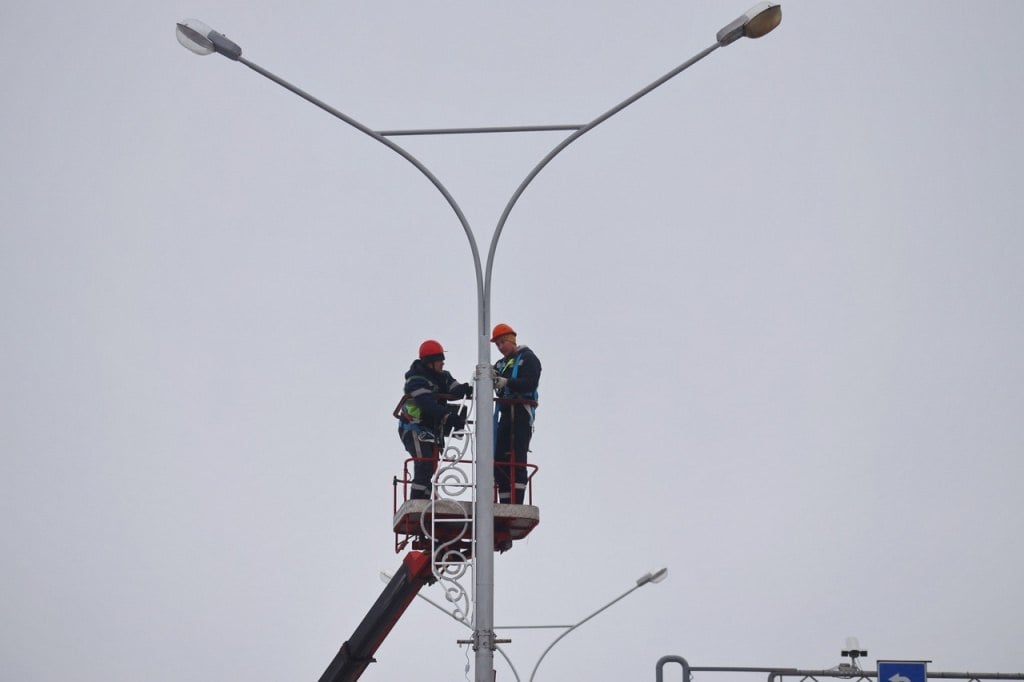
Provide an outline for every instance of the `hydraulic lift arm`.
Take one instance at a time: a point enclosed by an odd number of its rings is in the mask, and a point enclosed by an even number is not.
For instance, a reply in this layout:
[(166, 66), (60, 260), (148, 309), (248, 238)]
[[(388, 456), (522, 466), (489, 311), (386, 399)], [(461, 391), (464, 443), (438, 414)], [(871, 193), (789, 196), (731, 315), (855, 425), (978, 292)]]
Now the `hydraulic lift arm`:
[(349, 639), (341, 647), (339, 651), (321, 677), (319, 682), (353, 682), (359, 678), (371, 662), (375, 661), (373, 655), (421, 588), (425, 585), (434, 582), (430, 559), (426, 553), (412, 550), (403, 560), (401, 566)]

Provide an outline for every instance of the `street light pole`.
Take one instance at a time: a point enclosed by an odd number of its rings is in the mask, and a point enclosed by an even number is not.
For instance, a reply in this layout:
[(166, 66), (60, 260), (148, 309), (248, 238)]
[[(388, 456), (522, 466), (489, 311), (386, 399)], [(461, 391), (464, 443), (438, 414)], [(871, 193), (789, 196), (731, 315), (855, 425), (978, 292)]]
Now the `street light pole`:
[(619, 596), (584, 618), (575, 624), (570, 626), (547, 647), (538, 659), (530, 675), (529, 682), (533, 682), (536, 672), (547, 653), (560, 641), (570, 633), (608, 608), (613, 605), (644, 585), (654, 583), (660, 583), (667, 577), (668, 569), (663, 568), (653, 573), (648, 573), (637, 580), (635, 585)]
[[(432, 172), (410, 153), (384, 135), (368, 127), (245, 58), (239, 45), (198, 20), (186, 20), (176, 24), (176, 35), (180, 44), (200, 56), (216, 53), (246, 66), (383, 144), (407, 160), (423, 174), (443, 196), (455, 214), (467, 237), (472, 255), (477, 288), (477, 343), (478, 359), (475, 374), (475, 396), (477, 413), (474, 524), (476, 531), (475, 560), (474, 618), (475, 682), (491, 682), (493, 678), (493, 654), (495, 647), (493, 607), (494, 589), (494, 530), (493, 487), (494, 437), (492, 420), (486, 417), (492, 414), (494, 401), (490, 359), (491, 278), (497, 245), (510, 213), (527, 187), (548, 163), (579, 137), (682, 72), (714, 51), (743, 37), (758, 38), (773, 30), (781, 22), (781, 6), (770, 2), (761, 2), (717, 32), (715, 43), (583, 126), (555, 126), (574, 131), (549, 152), (530, 172), (513, 193), (503, 210), (492, 235), (485, 269), (482, 265), (476, 238), (459, 204)], [(443, 132), (458, 132), (450, 128)]]

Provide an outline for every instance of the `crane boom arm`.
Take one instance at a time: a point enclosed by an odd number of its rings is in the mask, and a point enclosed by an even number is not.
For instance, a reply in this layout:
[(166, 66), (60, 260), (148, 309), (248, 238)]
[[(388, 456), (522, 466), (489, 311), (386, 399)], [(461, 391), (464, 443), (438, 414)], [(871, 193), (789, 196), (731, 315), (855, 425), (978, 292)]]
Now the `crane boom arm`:
[(353, 682), (359, 678), (371, 662), (375, 661), (373, 655), (423, 586), (434, 582), (430, 559), (426, 553), (412, 550), (403, 560), (401, 566), (348, 640), (342, 644), (341, 648), (321, 677), (319, 682)]

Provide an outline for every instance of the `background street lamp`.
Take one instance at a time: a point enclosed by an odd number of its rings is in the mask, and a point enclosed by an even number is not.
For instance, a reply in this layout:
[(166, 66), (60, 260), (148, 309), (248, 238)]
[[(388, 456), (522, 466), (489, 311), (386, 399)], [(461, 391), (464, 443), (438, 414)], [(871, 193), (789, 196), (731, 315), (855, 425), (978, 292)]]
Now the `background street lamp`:
[(531, 673), (529, 680), (532, 682), (538, 669), (540, 664), (549, 651), (560, 641), (570, 633), (611, 606), (641, 587), (651, 583), (661, 583), (667, 576), (668, 570), (667, 567), (659, 570), (653, 573), (648, 573), (638, 579), (633, 587), (584, 618), (575, 624), (570, 626), (549, 645), (540, 656)]
[[(668, 568), (664, 567), (657, 571), (646, 574), (637, 579), (635, 585), (576, 623), (572, 625), (537, 625), (515, 626), (500, 626), (495, 629), (561, 629), (565, 630), (542, 652), (531, 672), (529, 680), (533, 680), (541, 662), (555, 645), (571, 632), (607, 609), (644, 585), (660, 583), (667, 578)], [(427, 602), (458, 622), (469, 627), (465, 622), (456, 618), (442, 606), (421, 593), (417, 593), (417, 597)], [(517, 682), (521, 680), (512, 662), (502, 649), (496, 646), (496, 648), (508, 664)], [(392, 575), (382, 571), (380, 575), (382, 580), (386, 583), (392, 579)]]
[[(245, 58), (239, 45), (200, 21), (191, 19), (176, 23), (176, 35), (179, 43), (196, 54), (207, 55), (215, 52), (246, 66), (387, 146), (415, 166), (446, 199), (466, 233), (473, 259), (477, 288), (477, 337), (478, 359), (475, 374), (475, 400), (478, 415), (491, 415), (494, 406), (493, 381), (490, 370), (490, 326), (491, 278), (497, 245), (509, 215), (528, 185), (553, 158), (580, 137), (713, 52), (743, 37), (758, 38), (773, 30), (781, 21), (781, 7), (775, 3), (761, 2), (721, 29), (716, 36), (716, 42), (583, 126), (514, 127), (505, 130), (533, 130), (570, 129), (574, 131), (551, 150), (527, 175), (513, 193), (504, 208), (492, 235), (485, 269), (481, 264), (478, 242), (461, 208), (447, 189), (432, 172), (410, 153), (383, 134), (370, 128)], [(494, 567), (493, 449), (494, 445), (493, 422), (489, 419), (481, 418), (476, 420), (476, 492), (474, 506), (474, 524), (476, 531), (474, 585), (474, 648), (476, 652), (475, 682), (488, 682), (491, 678), (495, 640), (493, 624)], [(502, 128), (450, 129), (442, 132), (495, 132), (503, 129)], [(424, 134), (440, 131), (393, 131), (388, 134)]]

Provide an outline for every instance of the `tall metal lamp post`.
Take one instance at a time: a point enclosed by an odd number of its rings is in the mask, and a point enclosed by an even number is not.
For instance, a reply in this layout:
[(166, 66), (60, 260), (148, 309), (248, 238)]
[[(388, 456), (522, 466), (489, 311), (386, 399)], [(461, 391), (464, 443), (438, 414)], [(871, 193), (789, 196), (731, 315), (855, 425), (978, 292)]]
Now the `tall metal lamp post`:
[[(478, 356), (475, 374), (475, 401), (478, 415), (490, 415), (493, 410), (493, 380), (490, 370), (491, 275), (497, 245), (509, 215), (528, 185), (553, 158), (580, 137), (713, 52), (743, 37), (760, 38), (781, 23), (781, 6), (775, 3), (760, 2), (717, 32), (715, 43), (584, 125), (500, 127), (435, 130), (375, 131), (242, 56), (241, 46), (198, 20), (184, 20), (176, 25), (177, 40), (186, 48), (199, 55), (218, 54), (244, 65), (388, 147), (414, 165), (439, 191), (452, 209), (467, 236), (474, 264), (477, 292), (477, 338)], [(485, 268), (481, 263), (477, 240), (461, 208), (447, 189), (428, 168), (402, 147), (391, 140), (388, 136), (436, 133), (469, 133), (518, 132), (561, 129), (573, 131), (550, 151), (527, 175), (510, 197), (492, 234)], [(493, 674), (493, 654), (495, 647), (493, 607), (494, 586), (493, 425), (490, 419), (478, 419), (475, 445), (476, 463), (474, 515), (476, 534), (474, 581), (474, 624), (475, 682), (491, 682)]]

